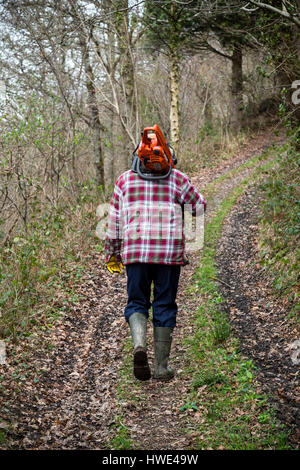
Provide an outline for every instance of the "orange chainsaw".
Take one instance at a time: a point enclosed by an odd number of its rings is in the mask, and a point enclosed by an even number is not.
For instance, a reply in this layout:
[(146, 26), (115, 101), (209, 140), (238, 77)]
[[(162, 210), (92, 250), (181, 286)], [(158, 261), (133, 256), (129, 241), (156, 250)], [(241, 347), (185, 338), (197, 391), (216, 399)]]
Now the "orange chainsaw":
[(162, 132), (156, 123), (154, 126), (145, 128), (142, 132), (142, 139), (134, 154), (135, 158), (133, 164), (133, 171), (136, 171), (141, 178), (149, 180), (166, 179), (170, 174), (177, 161), (174, 150), (167, 142)]

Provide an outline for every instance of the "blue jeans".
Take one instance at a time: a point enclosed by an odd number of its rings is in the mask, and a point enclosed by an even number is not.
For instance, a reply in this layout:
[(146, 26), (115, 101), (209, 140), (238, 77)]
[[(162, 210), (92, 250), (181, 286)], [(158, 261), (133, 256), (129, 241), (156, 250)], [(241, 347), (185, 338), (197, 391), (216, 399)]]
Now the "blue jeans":
[(149, 314), (148, 311), (151, 306), (150, 298), (152, 280), (154, 285), (152, 308), (153, 310), (153, 325), (159, 327), (175, 327), (176, 323), (177, 305), (175, 301), (176, 297), (180, 273), (180, 265), (168, 265), (144, 263), (135, 263), (126, 265), (127, 277), (127, 282), (128, 302), (124, 312), (127, 323), (129, 318), (133, 313), (138, 312), (143, 314), (148, 318)]

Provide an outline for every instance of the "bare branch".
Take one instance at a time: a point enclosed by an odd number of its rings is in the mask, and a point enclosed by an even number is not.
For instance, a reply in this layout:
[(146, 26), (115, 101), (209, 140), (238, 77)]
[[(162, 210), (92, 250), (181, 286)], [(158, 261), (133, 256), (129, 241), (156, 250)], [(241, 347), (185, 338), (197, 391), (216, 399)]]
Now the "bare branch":
[(256, 0), (249, 0), (250, 3), (257, 6), (258, 7), (263, 8), (278, 14), (288, 19), (299, 27), (300, 27), (300, 19), (299, 19), (293, 15), (292, 15), (285, 10), (281, 10), (269, 4), (264, 3), (255, 1)]

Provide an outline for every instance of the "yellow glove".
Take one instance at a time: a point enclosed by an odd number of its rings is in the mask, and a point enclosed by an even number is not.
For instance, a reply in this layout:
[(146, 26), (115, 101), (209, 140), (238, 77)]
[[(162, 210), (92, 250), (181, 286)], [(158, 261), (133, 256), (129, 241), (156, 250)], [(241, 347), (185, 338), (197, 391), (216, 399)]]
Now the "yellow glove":
[(111, 256), (111, 257), (107, 264), (106, 263), (107, 268), (111, 274), (115, 273), (113, 272), (122, 273), (122, 269), (124, 269), (122, 262), (117, 262), (115, 256)]

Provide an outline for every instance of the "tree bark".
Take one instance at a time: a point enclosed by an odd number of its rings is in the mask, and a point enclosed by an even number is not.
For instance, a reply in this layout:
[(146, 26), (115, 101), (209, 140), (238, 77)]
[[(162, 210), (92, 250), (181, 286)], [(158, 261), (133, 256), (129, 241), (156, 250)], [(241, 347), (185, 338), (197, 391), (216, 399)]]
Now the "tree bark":
[(86, 76), (86, 84), (88, 95), (88, 101), (90, 113), (90, 126), (92, 130), (93, 142), (94, 164), (96, 175), (96, 179), (97, 185), (105, 189), (104, 168), (104, 158), (101, 137), (102, 127), (100, 119), (96, 96), (96, 91), (93, 70), (90, 61), (89, 49), (85, 39), (81, 34), (81, 39), (80, 39), (83, 57), (84, 68)]
[(242, 121), (243, 105), (243, 85), (242, 62), (242, 48), (238, 44), (234, 44), (233, 52), (231, 57), (232, 63), (232, 86), (231, 109), (231, 117), (230, 121), (231, 125), (231, 129), (235, 132), (239, 132), (241, 128)]
[(138, 139), (140, 133), (139, 124), (136, 83), (134, 62), (133, 57), (133, 31), (130, 27), (128, 10), (129, 4), (128, 0), (116, 0), (116, 6), (121, 10), (115, 14), (115, 26), (118, 38), (118, 51), (120, 55), (120, 69), (121, 87), (120, 98), (122, 136), (124, 153), (124, 159), (123, 164), (126, 171), (131, 165), (133, 148), (132, 147), (132, 141), (128, 139), (128, 130), (135, 139)]
[(170, 118), (170, 132), (171, 144), (175, 151), (176, 155), (178, 155), (179, 149), (180, 132), (179, 129), (179, 62), (178, 51), (177, 49), (173, 49), (170, 54), (170, 93), (171, 97)]

